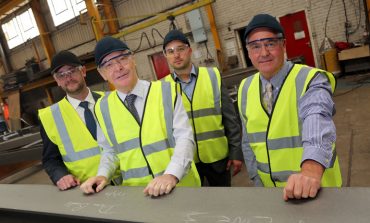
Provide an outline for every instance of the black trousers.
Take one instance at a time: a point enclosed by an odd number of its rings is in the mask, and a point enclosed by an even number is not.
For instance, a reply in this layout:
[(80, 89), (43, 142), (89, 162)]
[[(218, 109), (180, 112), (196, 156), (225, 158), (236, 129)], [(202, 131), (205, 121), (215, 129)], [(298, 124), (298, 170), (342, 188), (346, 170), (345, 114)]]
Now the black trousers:
[[(230, 171), (226, 170), (228, 159), (228, 158), (212, 163), (204, 163), (200, 162), (196, 164), (197, 169), (200, 176), (202, 188), (203, 186), (220, 187), (230, 187), (231, 185), (231, 175)], [(207, 180), (208, 184), (205, 184)]]

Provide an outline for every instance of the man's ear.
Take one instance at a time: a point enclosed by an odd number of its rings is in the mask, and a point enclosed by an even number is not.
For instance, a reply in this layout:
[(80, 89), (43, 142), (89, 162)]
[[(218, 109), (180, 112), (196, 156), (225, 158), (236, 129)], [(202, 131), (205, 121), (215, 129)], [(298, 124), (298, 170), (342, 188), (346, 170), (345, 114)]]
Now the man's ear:
[(86, 68), (87, 67), (83, 66), (82, 65), (81, 70), (83, 77), (86, 77), (86, 71), (87, 73), (86, 69)]

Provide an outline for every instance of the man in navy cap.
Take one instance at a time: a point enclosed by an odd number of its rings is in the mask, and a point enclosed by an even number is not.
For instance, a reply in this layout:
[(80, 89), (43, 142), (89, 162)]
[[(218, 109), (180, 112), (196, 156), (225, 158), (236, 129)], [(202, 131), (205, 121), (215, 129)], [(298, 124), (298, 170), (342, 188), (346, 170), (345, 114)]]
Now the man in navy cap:
[(278, 21), (270, 15), (266, 14), (255, 15), (246, 27), (243, 40), (253, 65), (259, 72), (243, 80), (240, 85), (238, 95), (238, 104), (243, 126), (243, 135), (242, 148), (249, 175), (257, 186), (274, 187), (284, 187), (283, 200), (315, 197), (321, 186), (328, 187), (340, 187), (342, 183), (340, 170), (335, 148), (336, 131), (332, 118), (335, 112), (334, 104), (332, 97), (336, 84), (334, 76), (330, 73), (319, 69), (289, 62), (285, 59), (286, 45), (284, 30)]
[(120, 170), (123, 179), (122, 186), (145, 186), (144, 195), (158, 196), (170, 193), (175, 186), (189, 186), (193, 187), (200, 186), (199, 175), (193, 162), (194, 142), (191, 127), (187, 116), (182, 104), (181, 97), (177, 95), (175, 84), (160, 82), (150, 82), (138, 79), (135, 61), (133, 53), (125, 43), (118, 39), (111, 37), (105, 37), (98, 42), (95, 48), (95, 62), (102, 77), (114, 86), (116, 90), (99, 99), (95, 107), (96, 116), (107, 141), (111, 147), (103, 150), (102, 157), (97, 176), (91, 178), (80, 186), (81, 190), (85, 193), (93, 193), (101, 191), (109, 181), (116, 169)]
[(41, 123), (41, 136), (43, 140), (43, 154), (42, 163), (45, 170), (54, 184), (61, 190), (65, 190), (78, 185), (89, 178), (96, 175), (100, 159), (100, 150), (97, 143), (97, 126), (92, 112), (95, 102), (102, 95), (95, 92), (90, 91), (85, 82), (86, 73), (86, 69), (76, 55), (68, 51), (62, 51), (53, 57), (51, 65), (51, 73), (57, 83), (66, 93), (66, 97), (49, 107), (39, 110), (39, 116)]
[(239, 125), (235, 111), (227, 90), (222, 81), (219, 70), (215, 67), (197, 67), (191, 62), (192, 49), (188, 40), (184, 34), (178, 30), (172, 30), (165, 36), (163, 46), (163, 51), (169, 64), (173, 69), (173, 73), (165, 77), (164, 80), (178, 83), (181, 87), (183, 102), (193, 128), (196, 145), (196, 152), (194, 158), (203, 186), (206, 179), (209, 186), (231, 186), (231, 180), (230, 167), (233, 167), (233, 176), (237, 174), (240, 170), (243, 162), (240, 140), (240, 130)]

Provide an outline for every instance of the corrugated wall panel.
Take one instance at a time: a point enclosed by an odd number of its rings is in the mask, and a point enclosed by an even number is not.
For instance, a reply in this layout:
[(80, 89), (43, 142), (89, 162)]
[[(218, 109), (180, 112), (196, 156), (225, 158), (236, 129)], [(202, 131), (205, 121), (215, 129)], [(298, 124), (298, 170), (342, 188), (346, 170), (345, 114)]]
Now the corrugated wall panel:
[[(169, 8), (175, 7), (184, 3), (189, 2), (188, 0), (154, 0), (156, 1), (150, 0), (128, 0), (114, 3), (114, 5), (118, 18), (122, 18), (119, 21), (121, 27), (122, 27), (140, 20), (150, 15), (156, 15), (161, 12)], [(138, 17), (142, 15), (144, 17)]]
[(74, 46), (78, 46), (94, 39), (95, 38), (91, 24), (82, 25), (78, 22), (72, 24), (66, 29), (60, 30), (62, 31), (57, 31), (53, 33), (52, 40), (54, 44), (56, 52), (58, 52), (62, 50), (69, 49), (73, 48)]

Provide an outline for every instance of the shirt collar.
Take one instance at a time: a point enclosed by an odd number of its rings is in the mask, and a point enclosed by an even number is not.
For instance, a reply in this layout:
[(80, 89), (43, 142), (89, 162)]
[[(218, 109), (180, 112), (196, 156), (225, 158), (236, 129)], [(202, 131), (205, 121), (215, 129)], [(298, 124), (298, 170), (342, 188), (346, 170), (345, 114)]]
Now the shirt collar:
[[(136, 84), (132, 91), (129, 94), (133, 94), (142, 99), (144, 99), (146, 97), (146, 93), (149, 86), (149, 82), (142, 80), (139, 79)], [(120, 100), (125, 101), (125, 99), (128, 94), (127, 94), (117, 90), (118, 96), (122, 99)]]
[(89, 92), (87, 96), (84, 100), (81, 101), (77, 99), (72, 97), (67, 94), (67, 99), (73, 107), (75, 109), (79, 106), (80, 102), (84, 101), (88, 101), (89, 103), (94, 104), (95, 102), (95, 101), (89, 88), (88, 89)]
[(266, 80), (261, 74), (260, 77), (263, 87), (268, 82), (270, 82), (274, 88), (280, 88), (283, 83), (283, 82), (285, 78), (288, 74), (289, 71), (293, 65), (293, 63), (289, 61), (285, 61), (283, 66), (282, 67), (270, 80), (271, 81)]
[[(195, 66), (192, 64), (192, 66), (190, 74), (191, 75), (190, 77), (190, 81), (188, 82), (191, 82), (193, 76), (196, 77), (197, 77), (198, 74), (197, 74)], [(177, 82), (181, 82), (186, 83), (182, 81), (178, 76), (175, 71), (173, 72), (174, 76), (174, 80)]]

